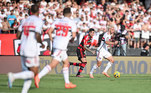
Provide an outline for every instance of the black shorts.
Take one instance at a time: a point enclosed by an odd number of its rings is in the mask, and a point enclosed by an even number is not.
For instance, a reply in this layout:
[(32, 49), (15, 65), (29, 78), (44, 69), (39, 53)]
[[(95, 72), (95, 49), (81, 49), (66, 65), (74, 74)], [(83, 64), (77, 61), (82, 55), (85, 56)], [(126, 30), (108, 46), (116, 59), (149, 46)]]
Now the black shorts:
[(79, 61), (81, 61), (81, 58), (86, 58), (86, 56), (83, 50), (81, 49), (83, 48), (77, 48), (76, 53), (77, 51), (77, 56)]

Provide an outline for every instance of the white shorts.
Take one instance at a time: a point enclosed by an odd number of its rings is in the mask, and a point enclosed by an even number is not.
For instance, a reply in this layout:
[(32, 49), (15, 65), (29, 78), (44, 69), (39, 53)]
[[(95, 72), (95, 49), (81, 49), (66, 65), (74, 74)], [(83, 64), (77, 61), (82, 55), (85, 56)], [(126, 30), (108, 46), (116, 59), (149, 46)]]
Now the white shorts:
[(98, 52), (97, 50), (97, 55), (96, 60), (98, 61), (102, 61), (104, 56), (105, 59), (106, 58), (110, 57), (111, 56), (112, 56), (110, 52), (109, 52), (103, 48), (101, 48)]
[(28, 57), (20, 56), (22, 57), (21, 60), (23, 64), (24, 62), (26, 66), (29, 67), (38, 67), (40, 65), (39, 62), (39, 56), (33, 57)]
[(54, 48), (52, 57), (60, 62), (61, 62), (67, 59), (68, 57), (68, 56), (65, 50), (55, 49)]

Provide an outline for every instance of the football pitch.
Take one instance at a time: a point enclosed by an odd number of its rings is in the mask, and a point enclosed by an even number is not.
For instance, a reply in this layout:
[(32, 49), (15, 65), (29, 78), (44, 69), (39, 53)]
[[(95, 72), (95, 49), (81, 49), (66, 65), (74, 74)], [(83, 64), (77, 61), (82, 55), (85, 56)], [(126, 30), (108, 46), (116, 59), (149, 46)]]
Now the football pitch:
[[(70, 75), (70, 81), (73, 81), (71, 82), (75, 84), (78, 86), (74, 89), (65, 89), (64, 86), (64, 82), (63, 75), (61, 74), (49, 74), (47, 75), (41, 79), (40, 86), (40, 88), (35, 88), (33, 80), (32, 85), (29, 91), (29, 93), (150, 93), (151, 91), (151, 75), (149, 74), (141, 75), (143, 74), (135, 75), (121, 75), (121, 77), (119, 78), (114, 78), (112, 75), (111, 78), (108, 78), (102, 75), (94, 75), (95, 78), (93, 79), (89, 78), (89, 75), (84, 75), (84, 77), (82, 78), (78, 78), (74, 76), (76, 75)], [(22, 86), (23, 84), (23, 80), (15, 80), (15, 82), (13, 84), (13, 88), (9, 89), (7, 85), (7, 75), (3, 75), (5, 74), (1, 75), (0, 76), (0, 93), (21, 93)]]

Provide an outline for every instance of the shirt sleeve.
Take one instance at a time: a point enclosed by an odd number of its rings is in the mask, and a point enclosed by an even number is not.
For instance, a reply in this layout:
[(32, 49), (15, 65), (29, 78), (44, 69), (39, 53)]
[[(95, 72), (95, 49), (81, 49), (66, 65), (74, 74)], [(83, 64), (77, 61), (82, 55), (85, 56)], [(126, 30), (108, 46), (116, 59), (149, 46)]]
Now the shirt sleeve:
[(38, 20), (36, 26), (35, 31), (41, 34), (42, 33), (43, 21), (41, 19), (38, 23)]

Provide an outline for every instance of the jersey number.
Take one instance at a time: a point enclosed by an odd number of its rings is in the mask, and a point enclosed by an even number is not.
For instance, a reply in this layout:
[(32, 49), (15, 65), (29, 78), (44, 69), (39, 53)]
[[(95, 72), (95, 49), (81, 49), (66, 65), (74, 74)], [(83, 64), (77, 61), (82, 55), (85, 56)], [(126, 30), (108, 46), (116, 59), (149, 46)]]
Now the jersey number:
[(30, 24), (25, 23), (25, 25), (23, 27), (24, 31), (24, 35), (27, 36), (29, 35), (29, 30), (34, 29), (35, 29), (35, 25), (34, 27), (33, 23), (28, 23)]
[(57, 29), (56, 32), (56, 36), (61, 36), (66, 37), (68, 34), (69, 28), (72, 28), (69, 26), (59, 25), (55, 25)]

